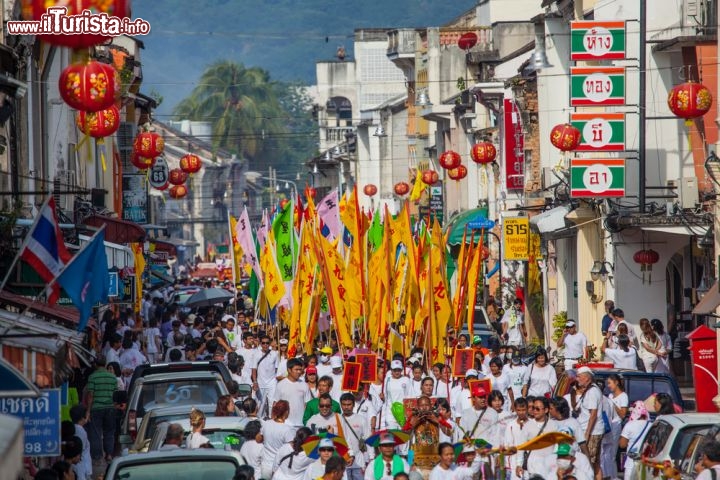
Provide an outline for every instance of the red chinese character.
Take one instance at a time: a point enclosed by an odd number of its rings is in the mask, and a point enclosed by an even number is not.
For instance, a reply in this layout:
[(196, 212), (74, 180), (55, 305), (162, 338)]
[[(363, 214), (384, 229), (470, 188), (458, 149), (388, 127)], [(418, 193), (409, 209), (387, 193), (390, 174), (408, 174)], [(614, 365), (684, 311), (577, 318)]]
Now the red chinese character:
[(434, 287), (433, 294), (437, 297), (442, 299), (446, 298), (445, 292), (445, 288), (441, 281), (439, 282), (435, 288)]
[(336, 265), (334, 271), (333, 269), (333, 273), (337, 279), (341, 281), (344, 280), (344, 276), (342, 274), (338, 265)]
[(339, 298), (343, 301), (345, 300), (344, 297), (346, 290), (343, 286), (342, 283), (340, 286), (339, 284), (337, 291), (338, 289)]

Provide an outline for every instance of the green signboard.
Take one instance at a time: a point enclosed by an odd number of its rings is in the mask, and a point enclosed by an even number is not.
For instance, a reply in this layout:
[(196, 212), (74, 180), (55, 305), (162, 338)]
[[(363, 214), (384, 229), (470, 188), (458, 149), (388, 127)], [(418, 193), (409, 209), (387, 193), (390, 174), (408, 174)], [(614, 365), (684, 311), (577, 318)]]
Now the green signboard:
[(624, 21), (577, 21), (571, 23), (571, 60), (616, 60), (625, 58), (626, 42), (626, 30)]
[(625, 159), (571, 159), (570, 175), (571, 198), (625, 197)]
[(625, 150), (625, 113), (571, 113), (571, 124), (577, 128), (582, 134), (580, 143), (576, 151), (620, 151)]
[(625, 69), (621, 67), (571, 67), (571, 106), (625, 105)]

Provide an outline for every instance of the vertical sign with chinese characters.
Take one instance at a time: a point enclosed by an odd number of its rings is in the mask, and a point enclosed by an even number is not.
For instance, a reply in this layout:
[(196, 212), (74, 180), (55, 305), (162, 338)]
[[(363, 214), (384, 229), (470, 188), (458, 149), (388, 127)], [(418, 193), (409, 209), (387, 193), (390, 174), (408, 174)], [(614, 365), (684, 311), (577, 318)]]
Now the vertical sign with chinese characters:
[(528, 260), (529, 254), (529, 235), (530, 231), (529, 224), (529, 219), (526, 217), (505, 217), (503, 220), (503, 252), (504, 260), (508, 261), (517, 260)]
[(617, 60), (625, 58), (626, 42), (626, 30), (624, 21), (576, 21), (571, 23), (571, 60)]
[(349, 391), (356, 392), (359, 390), (361, 381), (361, 364), (356, 362), (344, 362), (343, 375), (341, 389), (344, 391)]
[(625, 150), (625, 113), (571, 113), (571, 124), (576, 127), (580, 131), (582, 135), (580, 143), (576, 151), (583, 151), (587, 152), (600, 151), (621, 151)]
[(625, 193), (625, 159), (571, 159), (570, 176), (571, 198), (616, 197), (623, 197)]
[(506, 186), (507, 190), (522, 190), (524, 187), (524, 140), (521, 115), (517, 107), (511, 99), (505, 98), (503, 102), (504, 151), (505, 168), (506, 176)]
[(356, 354), (356, 360), (361, 366), (360, 377), (362, 382), (372, 383), (376, 381), (378, 370), (378, 355), (369, 353), (371, 354)]
[(571, 67), (570, 71), (571, 75), (571, 106), (625, 105), (625, 69), (621, 67)]

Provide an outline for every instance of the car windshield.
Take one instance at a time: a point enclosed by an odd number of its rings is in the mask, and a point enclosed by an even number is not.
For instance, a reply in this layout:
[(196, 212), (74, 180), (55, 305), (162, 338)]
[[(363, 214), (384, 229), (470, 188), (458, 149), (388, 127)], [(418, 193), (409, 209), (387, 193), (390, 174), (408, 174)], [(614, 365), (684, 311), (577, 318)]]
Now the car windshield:
[(218, 381), (213, 378), (201, 379), (187, 379), (146, 383), (142, 385), (137, 404), (139, 415), (156, 408), (166, 406), (172, 406), (206, 404), (214, 404), (222, 394)]
[(235, 475), (236, 464), (229, 460), (217, 459), (196, 461), (178, 458), (177, 461), (158, 461), (158, 463), (136, 463), (118, 468), (113, 478), (108, 480), (205, 480), (230, 479)]
[(697, 425), (693, 426), (689, 426), (680, 430), (670, 451), (670, 458), (675, 459), (682, 457), (685, 453), (690, 443), (695, 435), (702, 430), (706, 430), (708, 426), (706, 425)]
[(627, 379), (626, 390), (631, 403), (637, 400), (644, 400), (648, 398), (653, 394), (662, 393), (668, 393), (676, 403), (677, 402), (676, 393), (672, 387), (671, 383), (665, 378), (654, 378), (649, 376), (643, 377), (632, 376)]

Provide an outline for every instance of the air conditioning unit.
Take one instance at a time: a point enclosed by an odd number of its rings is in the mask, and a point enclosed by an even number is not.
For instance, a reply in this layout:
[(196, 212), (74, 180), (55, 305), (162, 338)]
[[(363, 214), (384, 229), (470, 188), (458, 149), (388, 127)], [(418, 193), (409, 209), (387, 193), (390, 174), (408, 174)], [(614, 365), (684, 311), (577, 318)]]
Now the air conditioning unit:
[(679, 180), (679, 188), (677, 191), (681, 209), (694, 209), (699, 202), (699, 194), (697, 178), (695, 177), (684, 177)]

